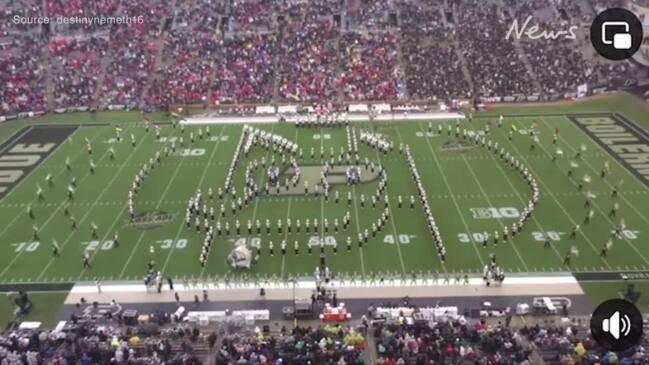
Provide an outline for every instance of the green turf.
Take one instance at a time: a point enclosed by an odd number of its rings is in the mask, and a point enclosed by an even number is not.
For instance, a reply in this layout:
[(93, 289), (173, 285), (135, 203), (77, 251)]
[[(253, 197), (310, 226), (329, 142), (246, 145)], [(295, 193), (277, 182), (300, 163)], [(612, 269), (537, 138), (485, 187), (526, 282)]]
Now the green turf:
[[(29, 297), (32, 302), (33, 308), (32, 312), (23, 319), (26, 321), (35, 321), (43, 323), (41, 328), (52, 329), (57, 324), (59, 312), (66, 297), (66, 293), (29, 293)], [(15, 293), (10, 295), (2, 293), (3, 298), (0, 301), (0, 325), (4, 328), (10, 321), (14, 320), (14, 314), (15, 306), (11, 299), (16, 297)]]
[(477, 113), (480, 115), (498, 115), (503, 114), (507, 115), (544, 114), (597, 112), (614, 113), (618, 113), (624, 115), (645, 128), (649, 128), (649, 104), (643, 100), (622, 92), (615, 94), (595, 97), (577, 101), (566, 101), (548, 104), (536, 104), (522, 107), (515, 104), (501, 106), (497, 106), (489, 111)]
[[(475, 219), (470, 208), (516, 208), (521, 210), (531, 193), (520, 175), (482, 148), (461, 152), (449, 151), (441, 147), (456, 140), (446, 132), (447, 125), (455, 126), (455, 121), (434, 122), (430, 133), (427, 122), (354, 124), (356, 131), (375, 131), (396, 144), (395, 151), (383, 156), (359, 141), (359, 154), (383, 165), (388, 172), (391, 219), (380, 233), (360, 250), (355, 241), (359, 231), (368, 228), (382, 213), (383, 205), (372, 208), (369, 199), (378, 186), (376, 181), (355, 186), (334, 185), (342, 200), (338, 203), (311, 196), (279, 196), (258, 198), (233, 217), (226, 198), (226, 219), (233, 228), (236, 218), (242, 223), (242, 235), (247, 237), (246, 220), (272, 221), (271, 235), (261, 234), (262, 258), (251, 273), (282, 276), (310, 273), (318, 262), (318, 247), (310, 257), (305, 248), (312, 236), (331, 236), (339, 243), (336, 255), (327, 247), (330, 267), (336, 271), (369, 275), (378, 272), (398, 274), (423, 271), (479, 273), (492, 252), (508, 272), (535, 272), (649, 269), (649, 248), (642, 244), (649, 222), (649, 190), (563, 116), (551, 116), (545, 108), (546, 117), (507, 117), (507, 127), (491, 129), (491, 138), (522, 161), (539, 181), (542, 197), (536, 213), (513, 242), (485, 248), (472, 242), (481, 232), (502, 231), (502, 225), (513, 223), (513, 218)], [(153, 131), (145, 132), (138, 113), (47, 115), (32, 123), (95, 123), (78, 128), (74, 136), (1, 202), (0, 241), (5, 247), (0, 259), (0, 282), (142, 279), (149, 257), (149, 246), (154, 245), (156, 267), (166, 275), (203, 277), (229, 274), (225, 259), (237, 236), (217, 237), (205, 270), (197, 262), (204, 233), (184, 227), (184, 211), (189, 197), (200, 187), (204, 193), (222, 186), (243, 126), (239, 125), (212, 125), (212, 140), (197, 140), (187, 148), (205, 151), (201, 156), (171, 156), (150, 174), (136, 200), (136, 212), (161, 211), (174, 214), (173, 222), (146, 231), (128, 226), (126, 194), (140, 166), (165, 145), (155, 139)], [(300, 165), (321, 165), (320, 148), (328, 159), (331, 147), (337, 153), (347, 146), (345, 128), (299, 129), (285, 123), (257, 127), (283, 136), (299, 144), (305, 150)], [(399, 144), (410, 145), (448, 251), (446, 263), (442, 264), (436, 254), (421, 206), (397, 208), (396, 196), (402, 195), (405, 201), (417, 193), (403, 154), (398, 153)], [(593, 181), (587, 189), (597, 193), (594, 223), (583, 227), (582, 233), (575, 241), (564, 235), (585, 216), (583, 192), (577, 191), (576, 182), (566, 175), (570, 158), (551, 162), (553, 128), (561, 127), (560, 147), (570, 157), (581, 143), (588, 147), (574, 176), (592, 175)], [(276, 232), (277, 219), (330, 221), (330, 225), (349, 211), (353, 220), (348, 231), (312, 234)], [(606, 259), (599, 258), (599, 251), (619, 219), (606, 216), (614, 200), (609, 196), (610, 186), (623, 178), (626, 183), (621, 191), (620, 210), (630, 232), (615, 244)], [(73, 232), (62, 210), (66, 201), (65, 188), (74, 175), (80, 184), (70, 210), (81, 228)], [(254, 159), (272, 156), (266, 149), (256, 148), (240, 164), (233, 180), (238, 192), (242, 192), (245, 166)], [(506, 136), (511, 124), (522, 130), (531, 128), (534, 122), (541, 142), (534, 152), (529, 150), (529, 137), (518, 133), (511, 143)], [(84, 139), (88, 137), (94, 148), (92, 157), (99, 167), (94, 175), (90, 175)], [(122, 123), (125, 140), (120, 144), (108, 143), (115, 133), (114, 126), (103, 126), (99, 123)], [(557, 232), (560, 238), (549, 249), (544, 248), (538, 232)], [(558, 106), (555, 113), (600, 111), (591, 104), (578, 108), (572, 105), (567, 109)], [(574, 245), (581, 251), (569, 267), (562, 264), (563, 256)], [(165, 123), (160, 130), (164, 138), (180, 137), (180, 131)], [(92, 268), (84, 271), (81, 264), (82, 253), (91, 246)], [(90, 243), (90, 222), (99, 225), (99, 243)], [(486, 119), (477, 119), (474, 123), (462, 122), (462, 128), (484, 129)], [(598, 177), (604, 161), (609, 161), (612, 172), (605, 180)], [(40, 244), (32, 243), (31, 224), (40, 226)], [(52, 257), (51, 242), (55, 239), (63, 249), (60, 258)], [(37, 183), (44, 187), (46, 200), (38, 204), (35, 194)], [(290, 246), (285, 258), (279, 252), (279, 244), (285, 238)], [(50, 172), (55, 180), (54, 188), (48, 188), (43, 179)], [(114, 232), (119, 232), (120, 248), (110, 247)], [(35, 222), (26, 215), (27, 205), (34, 204)], [(345, 249), (346, 236), (352, 236), (353, 248), (350, 254)], [(190, 131), (196, 134), (199, 127), (187, 127), (183, 136), (188, 143)], [(107, 150), (113, 145), (118, 159), (110, 161)], [(293, 241), (300, 241), (300, 256), (293, 255)], [(0, 128), (5, 137), (11, 134), (3, 129), (16, 127), (15, 121)], [(275, 256), (268, 255), (268, 241), (274, 241)], [(72, 161), (73, 171), (65, 171), (66, 156)], [(138, 143), (132, 148), (128, 135), (133, 132)], [(509, 114), (525, 114), (526, 109), (508, 110)], [(152, 117), (155, 122), (166, 121), (161, 113)], [(368, 199), (364, 208), (359, 205), (361, 194)], [(355, 197), (350, 207), (347, 202), (348, 191)], [(436, 135), (439, 122), (444, 128), (442, 135)], [(266, 177), (258, 173), (255, 177), (260, 182)], [(542, 112), (536, 108), (529, 108), (529, 113)], [(213, 202), (217, 213), (221, 202)], [(310, 157), (311, 147), (317, 155)]]

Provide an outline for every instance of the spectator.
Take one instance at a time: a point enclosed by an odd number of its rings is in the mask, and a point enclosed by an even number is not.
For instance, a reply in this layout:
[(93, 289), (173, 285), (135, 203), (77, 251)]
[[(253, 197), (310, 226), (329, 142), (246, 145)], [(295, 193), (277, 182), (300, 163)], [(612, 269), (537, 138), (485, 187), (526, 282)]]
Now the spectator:
[(401, 43), (401, 49), (404, 57), (406, 80), (410, 98), (415, 99), (434, 99), (447, 100), (455, 98), (471, 98), (471, 91), (463, 72), (457, 49), (454, 42), (455, 34), (455, 29), (446, 25), (442, 17), (442, 10), (438, 8), (427, 8), (417, 3), (409, 2), (400, 5)]
[(340, 80), (340, 85), (347, 100), (396, 100), (405, 97), (405, 86), (402, 80), (402, 71), (398, 63), (398, 54), (396, 46), (396, 34), (389, 32), (380, 33), (347, 33), (341, 38), (340, 47), (342, 52), (341, 67), (343, 71)]
[(303, 363), (321, 364), (332, 363), (359, 364), (363, 363), (364, 338), (352, 328), (340, 325), (328, 325), (317, 328), (309, 328), (296, 327), (291, 333), (277, 337), (268, 337), (258, 332), (251, 334), (236, 333), (225, 335), (221, 347), (216, 357), (216, 363), (220, 364), (231, 363), (243, 364), (272, 363), (279, 361), (286, 364)]
[(63, 38), (50, 41), (49, 49), (52, 60), (51, 72), (53, 76), (54, 89), (54, 108), (61, 108), (83, 106), (90, 107), (96, 95), (100, 70), (101, 59), (106, 56), (109, 42), (106, 38), (89, 36), (71, 39)]
[(279, 57), (286, 61), (279, 63), (279, 95), (281, 99), (300, 101), (325, 101), (337, 98), (336, 80), (337, 72), (336, 65), (338, 60), (336, 43), (340, 35), (330, 20), (322, 20), (315, 22), (303, 24), (298, 21), (289, 23), (285, 31), (285, 35), (279, 51)]
[(484, 322), (479, 322), (474, 327), (461, 321), (449, 321), (447, 322), (437, 322), (429, 326), (414, 326), (393, 324), (381, 325), (375, 330), (377, 353), (380, 363), (459, 363), (481, 359), (487, 363), (494, 364), (523, 364), (532, 352), (520, 345), (516, 334), (500, 326), (489, 328), (485, 326)]
[(508, 24), (502, 20), (496, 5), (486, 2), (463, 2), (458, 8), (458, 24), (461, 24), (462, 30), (459, 34), (459, 40), (463, 47), (464, 57), (470, 74), (471, 74), (475, 96), (489, 97), (514, 95), (518, 94), (531, 95), (540, 91), (535, 89), (534, 83), (512, 41), (507, 41), (505, 37), (508, 30)]

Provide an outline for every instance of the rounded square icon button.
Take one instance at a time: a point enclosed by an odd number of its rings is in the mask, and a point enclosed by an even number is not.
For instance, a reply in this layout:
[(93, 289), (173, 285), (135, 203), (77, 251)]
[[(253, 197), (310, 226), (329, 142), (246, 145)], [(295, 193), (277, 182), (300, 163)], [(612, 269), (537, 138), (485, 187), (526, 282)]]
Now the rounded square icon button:
[(618, 33), (614, 35), (613, 42), (614, 49), (625, 50), (631, 49), (632, 45), (632, 38), (630, 34), (626, 33)]
[(610, 8), (598, 14), (591, 25), (590, 32), (590, 39), (593, 46), (597, 53), (610, 60), (623, 60), (632, 57), (634, 53), (638, 51), (643, 40), (643, 31), (642, 24), (636, 15), (631, 11), (621, 8)]

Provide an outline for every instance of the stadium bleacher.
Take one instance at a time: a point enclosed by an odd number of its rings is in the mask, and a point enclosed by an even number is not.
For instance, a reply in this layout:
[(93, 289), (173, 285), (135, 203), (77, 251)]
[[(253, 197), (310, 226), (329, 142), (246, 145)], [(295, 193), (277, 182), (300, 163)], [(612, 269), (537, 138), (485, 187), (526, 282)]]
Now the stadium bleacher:
[[(533, 15), (548, 24), (566, 23), (560, 14), (568, 14), (577, 23), (603, 6), (624, 5), (623, 1), (583, 1), (569, 4), (563, 1), (497, 2), (452, 1), (447, 3), (426, 1), (372, 2), (318, 0), (304, 5), (265, 1), (173, 2), (162, 0), (153, 2), (81, 1), (76, 2), (13, 0), (2, 11), (0, 34), (2, 81), (13, 88), (3, 88), (0, 103), (0, 115), (9, 115), (24, 112), (95, 108), (165, 110), (172, 105), (209, 105), (242, 103), (398, 100), (445, 100), (525, 95), (548, 99), (575, 92), (580, 84), (599, 85), (614, 77), (632, 77), (635, 69), (627, 63), (613, 65), (595, 61), (586, 47), (570, 47), (560, 42), (503, 42), (511, 19)], [(82, 25), (35, 27), (12, 21), (14, 17), (41, 16), (45, 15), (140, 16), (144, 20), (125, 26)], [(587, 36), (580, 31), (578, 42), (588, 44)]]
[(230, 324), (218, 326), (204, 326), (188, 323), (173, 323), (169, 315), (156, 313), (159, 317), (158, 323), (126, 324), (121, 316), (112, 319), (100, 318), (93, 320), (78, 318), (64, 327), (49, 331), (34, 329), (10, 330), (0, 335), (0, 362), (4, 364), (141, 364), (145, 365), (170, 364), (361, 364), (393, 365), (400, 364), (624, 364), (643, 364), (649, 361), (646, 338), (639, 344), (624, 352), (614, 353), (599, 347), (590, 335), (586, 318), (576, 318), (564, 325), (556, 325), (539, 318), (535, 324), (509, 326), (509, 321), (502, 322), (487, 318), (468, 320), (463, 317), (408, 321), (401, 317), (390, 320), (369, 321), (364, 315), (360, 321), (344, 324), (307, 324), (295, 327), (289, 322), (263, 322), (253, 325)]

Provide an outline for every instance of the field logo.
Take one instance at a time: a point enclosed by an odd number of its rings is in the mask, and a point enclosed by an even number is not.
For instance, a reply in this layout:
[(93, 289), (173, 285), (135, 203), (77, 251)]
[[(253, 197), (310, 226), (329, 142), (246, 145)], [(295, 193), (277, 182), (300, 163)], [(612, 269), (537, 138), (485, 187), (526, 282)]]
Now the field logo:
[(155, 210), (157, 211), (148, 211), (135, 216), (132, 222), (129, 223), (129, 225), (135, 228), (143, 230), (149, 230), (157, 228), (169, 223), (171, 223), (174, 219), (174, 214)]
[[(300, 168), (300, 183), (295, 185), (290, 184), (279, 189), (275, 188), (271, 188), (269, 192), (269, 196), (303, 196), (305, 193), (304, 183), (306, 182), (309, 190), (308, 194), (314, 194), (315, 186), (321, 194), (322, 190), (321, 177), (324, 165), (302, 165)], [(369, 183), (378, 179), (379, 175), (379, 169), (374, 167), (374, 171), (362, 165), (355, 166), (349, 165), (337, 166), (331, 168), (326, 178), (329, 184), (332, 189), (336, 185), (346, 185), (348, 169), (356, 166), (360, 172), (360, 184)], [(289, 167), (279, 173), (277, 181), (281, 182), (293, 179), (296, 173), (293, 167)]]
[(87, 317), (99, 318), (103, 318), (107, 315), (117, 316), (122, 310), (121, 304), (103, 303), (97, 303), (95, 304), (91, 304), (86, 306), (83, 310), (83, 315)]
[(470, 208), (474, 219), (490, 219), (517, 218), (521, 215), (518, 209), (513, 207), (503, 207), (499, 208), (489, 207), (481, 207), (479, 208)]
[(17, 186), (19, 182), (27, 176), (65, 141), (77, 128), (65, 126), (59, 127), (38, 127), (28, 127), (16, 133), (13, 137), (0, 147), (0, 199), (4, 198), (11, 190)]
[(467, 152), (478, 148), (478, 145), (472, 143), (468, 143), (460, 141), (454, 141), (456, 142), (448, 141), (442, 145), (441, 150), (445, 152)]

